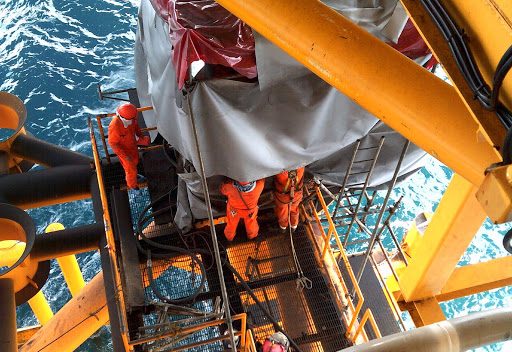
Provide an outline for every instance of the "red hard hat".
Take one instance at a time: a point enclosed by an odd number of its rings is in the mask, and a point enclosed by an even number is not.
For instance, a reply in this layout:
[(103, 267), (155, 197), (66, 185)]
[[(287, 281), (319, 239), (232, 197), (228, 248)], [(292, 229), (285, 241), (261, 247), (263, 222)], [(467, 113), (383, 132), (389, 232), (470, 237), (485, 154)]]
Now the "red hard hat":
[(135, 119), (137, 115), (137, 110), (136, 106), (130, 103), (126, 103), (121, 105), (117, 108), (116, 113), (123, 118), (129, 120)]

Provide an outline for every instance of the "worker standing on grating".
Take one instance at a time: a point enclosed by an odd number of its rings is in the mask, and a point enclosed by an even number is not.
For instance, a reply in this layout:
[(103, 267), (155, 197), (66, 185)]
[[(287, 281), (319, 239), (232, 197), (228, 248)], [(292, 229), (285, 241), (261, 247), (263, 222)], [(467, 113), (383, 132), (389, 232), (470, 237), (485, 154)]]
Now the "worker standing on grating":
[(259, 227), (257, 220), (258, 206), (258, 201), (264, 187), (264, 180), (260, 180), (249, 182), (241, 182), (234, 180), (229, 180), (221, 185), (220, 192), (228, 197), (226, 213), (227, 221), (224, 233), (227, 240), (232, 241), (236, 235), (236, 229), (240, 219), (244, 220), (247, 236), (249, 240), (258, 237)]
[(150, 137), (143, 135), (137, 121), (137, 109), (133, 104), (127, 103), (119, 106), (116, 111), (116, 115), (112, 120), (108, 128), (108, 140), (109, 144), (118, 157), (126, 175), (126, 184), (129, 189), (138, 189), (137, 180), (137, 167), (139, 159), (138, 149), (138, 145), (145, 146), (149, 145), (150, 141)]
[(288, 171), (284, 171), (274, 177), (274, 192), (275, 212), (281, 232), (285, 232), (288, 226), (290, 226), (292, 231), (295, 231), (298, 225), (299, 219), (299, 205), (302, 200), (303, 194), (302, 188), (303, 188), (304, 167), (297, 168), (299, 169)]

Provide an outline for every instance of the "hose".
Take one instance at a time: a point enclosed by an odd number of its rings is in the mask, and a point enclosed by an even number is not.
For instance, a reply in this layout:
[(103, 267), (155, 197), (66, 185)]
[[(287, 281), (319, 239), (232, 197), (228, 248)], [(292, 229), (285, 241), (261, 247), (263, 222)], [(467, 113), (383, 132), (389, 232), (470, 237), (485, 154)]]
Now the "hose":
[[(144, 242), (150, 246), (164, 251), (164, 253), (153, 253), (148, 249), (144, 249), (138, 240), (136, 242), (139, 252), (147, 257), (147, 267), (150, 286), (154, 294), (163, 302), (171, 304), (189, 304), (193, 303), (199, 294), (204, 290), (206, 283), (206, 270), (203, 263), (195, 253), (189, 250), (177, 246), (165, 245), (149, 239), (144, 234), (142, 230), (144, 224), (153, 217), (171, 209), (172, 205), (163, 208), (145, 215), (152, 207), (165, 198), (171, 196), (169, 195), (178, 188), (176, 186), (148, 204), (143, 210), (139, 216), (136, 226), (136, 233)], [(189, 296), (177, 299), (168, 298), (162, 294), (155, 283), (152, 265), (152, 258), (157, 258), (166, 259), (175, 252), (184, 255), (189, 256), (193, 264), (199, 267), (201, 274), (201, 281), (198, 287)]]

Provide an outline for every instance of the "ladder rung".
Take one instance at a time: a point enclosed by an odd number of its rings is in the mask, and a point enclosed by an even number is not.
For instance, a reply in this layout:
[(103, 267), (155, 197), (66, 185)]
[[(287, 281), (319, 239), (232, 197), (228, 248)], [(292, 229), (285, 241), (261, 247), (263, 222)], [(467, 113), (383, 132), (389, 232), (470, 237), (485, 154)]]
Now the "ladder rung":
[(363, 181), (362, 183), (358, 183), (347, 185), (344, 187), (348, 188), (356, 186), (364, 185), (365, 184)]
[(366, 159), (364, 160), (358, 160), (353, 162), (354, 164), (368, 162), (375, 160), (373, 159)]
[(351, 176), (363, 174), (367, 174), (371, 171), (369, 170), (365, 170), (367, 171), (358, 172), (349, 174), (348, 176), (350, 177)]
[(365, 150), (371, 150), (379, 148), (379, 146), (373, 146), (375, 147), (371, 147), (359, 148), (358, 151)]

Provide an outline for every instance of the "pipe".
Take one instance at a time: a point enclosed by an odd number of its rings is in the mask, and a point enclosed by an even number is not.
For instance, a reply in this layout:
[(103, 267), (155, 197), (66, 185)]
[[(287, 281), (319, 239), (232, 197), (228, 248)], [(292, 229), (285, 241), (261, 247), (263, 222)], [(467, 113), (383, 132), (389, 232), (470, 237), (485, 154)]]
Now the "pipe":
[(45, 297), (42, 292), (43, 291), (38, 291), (32, 298), (27, 301), (34, 314), (38, 320), (41, 325), (45, 325), (53, 317), (53, 313)]
[[(76, 251), (73, 251), (73, 254), (71, 254), (59, 257), (57, 260), (69, 289), (73, 297), (77, 296), (84, 287), (85, 286), (85, 282), (79, 266), (75, 256)], [(45, 233), (55, 233), (55, 231), (61, 231), (65, 229), (63, 225), (59, 223), (52, 223), (46, 228)], [(99, 237), (98, 235), (98, 241), (92, 242), (98, 247)], [(66, 238), (67, 243), (68, 242), (73, 240), (69, 238)], [(82, 239), (78, 238), (78, 241), (83, 241)], [(99, 234), (99, 232), (95, 232), (93, 234)]]
[(61, 166), (49, 169), (38, 170), (25, 173), (5, 176), (0, 178), (0, 201), (14, 205), (25, 209), (57, 204), (88, 198), (90, 197), (90, 177), (93, 172), (89, 165), (75, 165), (71, 166)]
[(20, 134), (13, 142), (10, 150), (13, 155), (45, 166), (52, 167), (68, 165), (88, 165), (93, 162), (91, 158), (84, 155), (47, 142), (36, 138), (30, 135)]
[(37, 235), (35, 241), (31, 254), (31, 260), (42, 261), (90, 251), (99, 249), (99, 240), (104, 234), (104, 225), (96, 223), (88, 225)]
[(381, 352), (394, 351), (399, 352), (403, 351), (428, 352), (436, 351), (449, 352), (455, 352), (466, 351), (477, 347), (511, 339), (512, 335), (512, 308), (503, 308), (472, 314), (458, 318), (429, 325), (400, 333), (394, 334), (359, 345), (344, 349), (343, 352)]
[(20, 348), (20, 352), (48, 352), (52, 351), (67, 352), (71, 352), (76, 349), (101, 327), (107, 323), (109, 318), (108, 314), (105, 291), (102, 272), (99, 272), (85, 287), (79, 295), (73, 298), (62, 308), (56, 313), (54, 317), (44, 326), (24, 345)]
[(392, 48), (319, 1), (309, 0), (282, 1), (268, 0), (251, 1), (241, 0), (218, 0), (217, 2), (323, 79), (380, 119), (385, 123), (475, 185), (480, 185), (484, 177), (484, 171), (489, 165), (502, 161), (499, 152), (493, 148), (485, 132), (473, 117), (455, 89)]
[(16, 309), (14, 289), (14, 281), (10, 279), (0, 279), (0, 351), (5, 352), (17, 352), (17, 338), (16, 315)]

